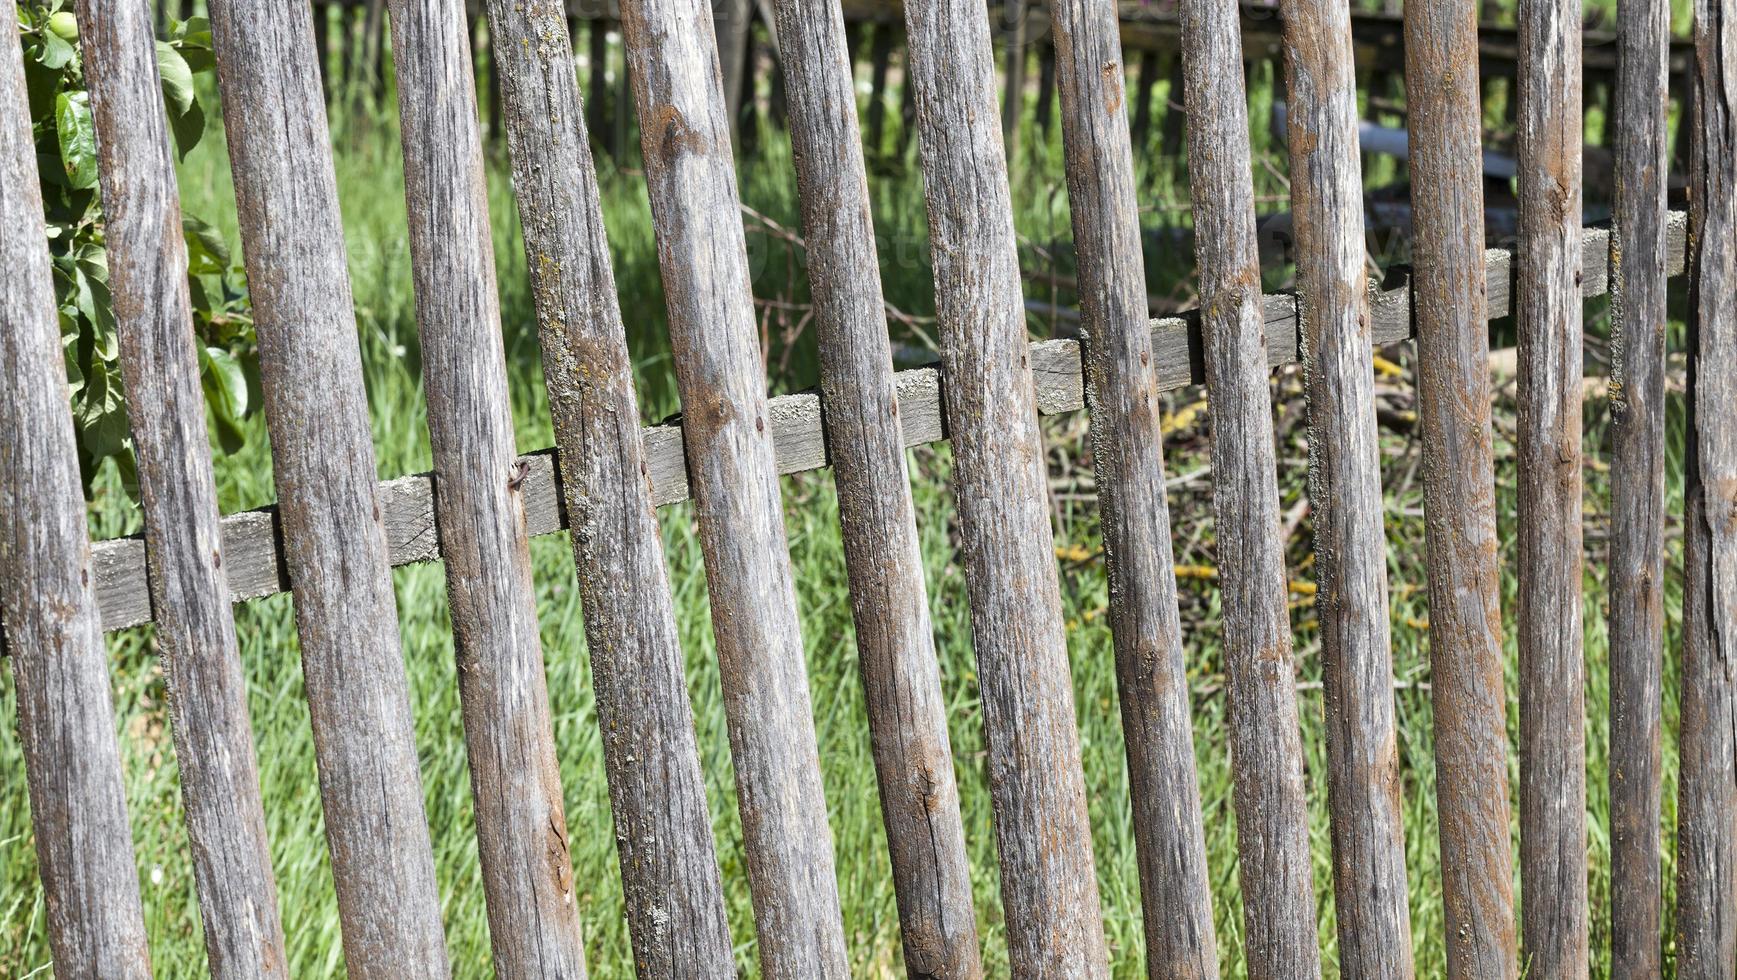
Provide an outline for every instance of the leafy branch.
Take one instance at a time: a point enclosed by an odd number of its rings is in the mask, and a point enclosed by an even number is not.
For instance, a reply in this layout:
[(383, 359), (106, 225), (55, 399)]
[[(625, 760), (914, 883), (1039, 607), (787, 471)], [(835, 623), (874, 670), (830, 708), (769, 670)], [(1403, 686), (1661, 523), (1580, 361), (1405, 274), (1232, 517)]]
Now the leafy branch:
[[(28, 96), (81, 469), (87, 495), (106, 461), (113, 460), (130, 495), (136, 492), (136, 476), (127, 419), (112, 302), (98, 176), (96, 136), (82, 64), (77, 21), (66, 0), (18, 0)], [(211, 427), (222, 452), (235, 452), (247, 441), (245, 422), (258, 405), (257, 354), (244, 276), (218, 230), (195, 216), (183, 215), (191, 306)], [(206, 135), (206, 117), (194, 79), (215, 69), (209, 27), (203, 17), (173, 22), (168, 38), (155, 44), (168, 127), (179, 157), (184, 158)]]

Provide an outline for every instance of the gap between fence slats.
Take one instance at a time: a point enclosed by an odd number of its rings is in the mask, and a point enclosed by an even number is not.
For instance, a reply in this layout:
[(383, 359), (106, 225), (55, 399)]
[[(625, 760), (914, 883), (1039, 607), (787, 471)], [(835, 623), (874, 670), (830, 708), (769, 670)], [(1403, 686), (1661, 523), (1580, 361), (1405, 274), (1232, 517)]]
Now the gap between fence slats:
[[(392, 0), (388, 4), (401, 124), (410, 253), (432, 455), (441, 490), (434, 503), (446, 546), (445, 568), (460, 702), (474, 806), (478, 853), (495, 972), (504, 977), (584, 977), (586, 972), (559, 771), (546, 684), (501, 330), (492, 240), (468, 26), (462, 0)], [(503, 48), (491, 35), (491, 60)]]
[(1327, 750), (1327, 781), (1340, 968), (1351, 977), (1410, 978), (1413, 972), (1398, 741), (1393, 698), (1384, 496), (1373, 385), (1371, 308), (1366, 288), (1362, 177), (1358, 153), (1357, 97), (1348, 6), (1333, 0), (1291, 0), (1284, 4), (1292, 212), (1295, 238), (1301, 357), (1306, 380), (1309, 426), (1309, 502), (1314, 534)]
[[(818, 337), (825, 441), (834, 469), (853, 618), (907, 970), (911, 977), (973, 978), (983, 975), (965, 839), (912, 499), (871, 215), (854, 85), (839, 7), (802, 0), (774, 0)], [(883, 77), (894, 24), (876, 26), (875, 76)], [(876, 148), (882, 102), (871, 103), (869, 132)]]
[(1408, 3), (1404, 9), (1406, 89), (1409, 94), (1415, 275), (1412, 298), (1418, 336), (1417, 384), (1424, 482), (1436, 784), (1448, 973), (1453, 978), (1518, 976), (1513, 899), (1498, 542), (1495, 511), (1485, 277), (1482, 273), (1483, 222), (1476, 10), (1471, 0)]
[(1618, 63), (1613, 134), (1615, 189), (1610, 249), (1611, 297), (1609, 635), (1609, 734), (1611, 970), (1618, 977), (1662, 977), (1662, 668), (1664, 629), (1666, 276), (1668, 50), (1671, 6), (1664, 0), (1619, 0)]
[[(59, 974), (137, 980), (152, 975), (111, 702), (107, 657), (96, 594), (43, 211), (22, 59), (16, 5), (0, 13), (0, 175), (0, 365), (0, 523), (0, 617), (5, 620), (39, 878), (44, 889), (43, 920)], [(23, 806), (16, 787), (9, 787), (8, 806)]]
[(564, 478), (556, 488), (550, 454), (521, 458), (520, 491), (531, 533), (541, 533), (565, 505), (581, 603), (634, 962), (642, 978), (676, 978), (727, 975), (736, 969), (675, 616), (638, 418), (631, 364), (602, 219), (600, 197), (570, 49), (558, 0), (490, 0), (490, 30), (501, 39), (502, 107), (555, 435)]
[(1737, 957), (1737, 742), (1737, 482), (1737, 306), (1737, 91), (1733, 90), (1732, 58), (1737, 55), (1737, 14), (1731, 0), (1697, 0), (1694, 11), (1696, 55), (1694, 113), (1684, 124), (1695, 127), (1691, 173), (1689, 344), (1689, 429), (1686, 448), (1683, 626), (1677, 843), (1677, 975), (1685, 980), (1731, 977)]
[(84, 0), (77, 6), (86, 77), (95, 124), (109, 273), (128, 414), (145, 520), (151, 604), (158, 614), (156, 631), (208, 967), (215, 978), (284, 977), (288, 963), (268, 840), (243, 671), (219, 530), (220, 514), (206, 427), (199, 358), (189, 304), (187, 258), (174, 165), (162, 102), (148, 2), (128, 0), (105, 4)]
[(744, 856), (758, 931), (761, 965), (767, 977), (811, 980), (848, 975), (847, 955), (781, 496), (731, 151), (729, 120), (718, 84), (717, 55), (705, 0), (627, 0), (622, 7), (624, 36), (641, 131), (648, 189), (668, 312), (675, 373), (686, 422), (680, 432), (694, 495), (742, 822)]
[(1319, 977), (1320, 967), (1292, 637), (1268, 371), (1261, 354), (1265, 325), (1262, 307), (1241, 34), (1234, 0), (1186, 0), (1177, 7), (1183, 42), (1181, 60), (1190, 181), (1195, 216), (1207, 393), (1212, 431), (1211, 454), (1217, 556), (1223, 595), (1223, 656), (1229, 694), (1229, 728), (1247, 969), (1253, 977)]
[(352, 978), (449, 975), (392, 582), (334, 172), (308, 5), (211, 0), (210, 13), (239, 224), (259, 346), (260, 369), (288, 578), (295, 585), (294, 605), (347, 969)]
[(1517, 332), (1517, 643), (1518, 647), (1522, 957), (1532, 976), (1583, 977), (1588, 974), (1582, 555), (1582, 302), (1579, 295), (1582, 180), (1579, 0), (1520, 0), (1517, 11), (1519, 47), (1517, 135), (1519, 205), (1515, 309)]
[[(289, 591), (276, 508), (268, 507), (225, 516), (221, 525), (233, 600), (246, 601)], [(146, 562), (143, 540), (126, 536), (93, 544), (94, 571), (105, 631), (127, 628), (152, 621), (149, 593), (143, 580)], [(394, 566), (437, 560), (441, 553), (432, 507), (432, 477), (420, 473), (379, 483), (378, 493)], [(778, 471), (785, 475), (829, 466), (820, 395), (807, 392), (770, 398), (767, 403), (767, 425), (776, 442)], [(1030, 362), (1036, 382), (1038, 410), (1046, 416), (1079, 410), (1085, 406), (1079, 344), (1071, 339), (1030, 343)], [(1196, 314), (1152, 320), (1154, 374), (1160, 391), (1204, 383), (1204, 357)], [(941, 378), (936, 366), (897, 371), (898, 411), (906, 448), (945, 440), (948, 434), (941, 416)], [(687, 501), (690, 494), (679, 419), (643, 428), (644, 462), (655, 507)], [(534, 537), (568, 528), (569, 515), (552, 451), (544, 450), (519, 457), (526, 467), (523, 489), (529, 531)], [(1372, 344), (1382, 345), (1411, 340), (1411, 286), (1405, 284), (1371, 291)], [(1262, 296), (1269, 368), (1297, 361), (1297, 322), (1293, 296), (1279, 294)], [(1600, 228), (1583, 232), (1583, 297), (1605, 294), (1609, 234)], [(1508, 315), (1511, 253), (1492, 248), (1484, 258), (1490, 319)], [(1686, 215), (1674, 211), (1667, 216), (1666, 272), (1672, 276), (1683, 272)]]
[(948, 381), (944, 412), (952, 436), (954, 493), (980, 689), (1011, 971), (1021, 976), (1105, 977), (1108, 967), (1050, 518), (1047, 478), (1019, 272), (1006, 158), (998, 126), (995, 67), (987, 11), (981, 4), (917, 0), (905, 6), (911, 78), (915, 91), (943, 371)]

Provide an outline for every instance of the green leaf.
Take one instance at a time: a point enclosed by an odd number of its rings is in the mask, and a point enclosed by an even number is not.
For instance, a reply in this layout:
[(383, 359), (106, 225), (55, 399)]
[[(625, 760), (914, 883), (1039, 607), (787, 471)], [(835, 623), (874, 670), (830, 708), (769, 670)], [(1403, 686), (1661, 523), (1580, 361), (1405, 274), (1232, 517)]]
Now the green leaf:
[(212, 37), (209, 23), (206, 18), (197, 16), (175, 24), (170, 33), (172, 45), (182, 56), (195, 75), (214, 69), (215, 63), (212, 48)]
[(196, 100), (186, 112), (177, 116), (172, 115), (170, 120), (172, 133), (175, 139), (178, 156), (182, 161), (201, 141), (206, 130), (206, 118), (201, 105)]
[(196, 96), (192, 70), (180, 51), (166, 42), (157, 41), (156, 54), (165, 106), (179, 156), (183, 159), (199, 143), (205, 132), (205, 116)]
[(196, 276), (222, 274), (228, 270), (231, 259), (229, 249), (223, 236), (214, 226), (200, 218), (184, 213), (182, 221), (189, 262), (189, 274)]
[(156, 57), (164, 98), (172, 115), (186, 112), (196, 101), (191, 70), (182, 55), (166, 41), (156, 41), (155, 45)]
[(88, 102), (88, 95), (84, 92), (62, 92), (56, 99), (56, 128), (62, 164), (69, 183), (74, 188), (81, 189), (95, 187), (98, 176), (98, 165), (93, 122)]
[(68, 380), (69, 394), (75, 398), (83, 391), (86, 381), (85, 375), (79, 361), (79, 336), (76, 320), (63, 310), (59, 316), (62, 335), (63, 353)]
[(77, 55), (77, 50), (72, 44), (49, 31), (43, 31), (40, 36), (40, 44), (36, 59), (44, 67), (57, 70), (62, 69), (74, 61)]
[(202, 386), (214, 421), (220, 447), (227, 453), (236, 452), (245, 442), (245, 433), (241, 425), (248, 412), (248, 382), (242, 366), (228, 351), (215, 347), (200, 347)]

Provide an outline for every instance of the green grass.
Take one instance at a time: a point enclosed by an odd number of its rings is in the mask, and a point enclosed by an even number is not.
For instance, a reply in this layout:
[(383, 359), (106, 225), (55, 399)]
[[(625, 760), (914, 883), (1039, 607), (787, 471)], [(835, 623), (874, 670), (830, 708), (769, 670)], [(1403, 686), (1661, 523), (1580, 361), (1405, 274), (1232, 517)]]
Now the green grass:
[[(831, 478), (826, 471), (787, 478), (784, 499), (852, 968), (862, 976), (902, 976), (895, 907), (869, 749)], [(1064, 602), (1104, 914), (1118, 976), (1143, 976), (1140, 906), (1123, 752), (1083, 413), (1047, 420), (1057, 486), (1056, 510)], [(239, 606), (238, 624), (292, 974), (309, 978), (342, 975), (339, 935), (289, 597)], [(390, 120), (340, 119), (338, 172), (381, 478), (429, 469), (395, 128)], [(533, 541), (537, 596), (588, 959), (596, 978), (629, 977), (632, 969), (571, 555), (563, 534)], [(489, 959), (442, 572), (424, 564), (394, 572), (449, 947), (458, 977), (487, 975)], [(154, 964), (160, 977), (201, 976), (205, 965), (154, 637), (144, 627), (111, 635), (114, 700)], [(1394, 661), (1417, 973), (1438, 976), (1445, 968), (1435, 820), (1421, 512), (1413, 441), (1384, 429)], [(913, 488), (989, 974), (1007, 974), (978, 696), (962, 577), (954, 558), (948, 451), (943, 445), (912, 451)], [(753, 931), (702, 568), (690, 505), (661, 511), (713, 821), (742, 973), (757, 975)], [(1228, 977), (1244, 976), (1217, 594), (1209, 582), (1184, 580), (1181, 595), (1220, 954)], [(676, 410), (656, 260), (642, 181), (631, 170), (603, 174), (605, 212), (647, 420)], [(45, 976), (49, 959), (17, 737), (0, 737), (0, 767), (13, 804), (0, 809), (0, 976)], [(1595, 974), (1608, 966), (1607, 684), (1602, 543), (1589, 535), (1586, 624), (1589, 830)], [(920, 352), (932, 308), (920, 181), (908, 154), (877, 160), (871, 182), (889, 300), (916, 319), (895, 339)], [(489, 175), (514, 407), (522, 450), (551, 444), (524, 265), (510, 190), (497, 160)], [(1026, 267), (1072, 273), (1058, 129), (1026, 143), (1016, 216)], [(1300, 694), (1322, 949), (1336, 976), (1320, 691), (1310, 685)], [(769, 133), (741, 167), (743, 200), (788, 228), (799, 228), (787, 141)], [(182, 168), (186, 207), (235, 233), (222, 141), (215, 134)], [(1214, 564), (1209, 480), (1197, 479), (1172, 490), (1178, 563)], [(274, 498), (262, 426), (242, 453), (218, 461), (224, 511), (260, 506)], [(1299, 375), (1277, 372), (1282, 506), (1296, 502), (1305, 482)], [(757, 297), (805, 303), (807, 289), (794, 253), (776, 236), (750, 234)], [(1141, 172), (1147, 225), (1186, 220), (1186, 175), (1176, 161), (1158, 157), (1155, 133)], [(815, 382), (812, 333), (769, 319), (774, 389), (793, 390)], [(1172, 476), (1198, 471), (1207, 458), (1205, 415), (1173, 414), (1202, 396), (1191, 389), (1164, 398), (1174, 423), (1167, 460)], [(1603, 402), (1587, 404), (1588, 526), (1604, 527)], [(1183, 248), (1148, 252), (1151, 292), (1187, 301), (1193, 261)], [(95, 537), (134, 532), (140, 519), (110, 477), (90, 508)], [(1257, 193), (1279, 199), (1284, 162), (1254, 113)], [(1504, 542), (1511, 548), (1514, 506), (1513, 444), (1498, 425), (1498, 506)], [(1300, 602), (1295, 612), (1299, 680), (1321, 679), (1312, 609)], [(1673, 853), (1675, 740), (1666, 737), (1666, 855)], [(1310, 578), (1307, 524), (1288, 550), (1294, 579)], [(1681, 582), (1673, 573), (1667, 591), (1668, 649), (1675, 651)], [(1665, 674), (1667, 736), (1675, 730), (1677, 669), (1671, 652)], [(16, 718), (10, 670), (0, 672), (0, 718)], [(1672, 401), (1672, 473), (1680, 473), (1681, 403)], [(1518, 736), (1510, 641), (1509, 735)], [(1506, 551), (1505, 610), (1513, 610), (1512, 550)], [(1034, 282), (1027, 295), (1048, 301), (1051, 290)], [(1257, 98), (1271, 87), (1270, 69), (1257, 78)], [(1511, 395), (1497, 406), (1499, 418), (1512, 420)], [(1283, 268), (1270, 270), (1269, 286), (1283, 285)]]

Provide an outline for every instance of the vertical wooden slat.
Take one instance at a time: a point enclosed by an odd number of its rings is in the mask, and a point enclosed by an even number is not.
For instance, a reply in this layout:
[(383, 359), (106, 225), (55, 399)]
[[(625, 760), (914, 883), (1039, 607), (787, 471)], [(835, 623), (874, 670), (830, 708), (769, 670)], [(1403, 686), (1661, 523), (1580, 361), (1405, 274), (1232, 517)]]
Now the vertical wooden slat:
[[(905, 458), (849, 57), (840, 7), (797, 0), (774, 0), (786, 88), (818, 338), (827, 446), (835, 474), (856, 637), (907, 968), (912, 977), (978, 977), (982, 975), (966, 848)], [(896, 26), (885, 22), (876, 26), (876, 76), (884, 77), (885, 47)]]
[(1512, 977), (1518, 973), (1513, 901), (1506, 735), (1486, 319), (1476, 10), (1471, 0), (1435, 0), (1406, 5), (1404, 16), (1414, 238), (1413, 314), (1418, 338), (1418, 389), (1422, 437), (1437, 795), (1449, 975), (1453, 977)]
[(1677, 975), (1685, 980), (1732, 977), (1737, 959), (1737, 743), (1737, 483), (1737, 305), (1737, 80), (1733, 71), (1737, 49), (1737, 15), (1728, 0), (1697, 0), (1694, 13), (1695, 67), (1689, 258), (1690, 282), (1690, 425), (1685, 486), (1685, 552), (1677, 870)]
[[(896, 145), (898, 155), (902, 156), (908, 151), (914, 140), (917, 126), (916, 115), (915, 89), (911, 79), (908, 39), (902, 53), (900, 93), (900, 113), (901, 127)], [(847, 44), (847, 56), (850, 51)], [(847, 39), (849, 27), (847, 23)]]
[[(553, 739), (505, 365), (473, 67), (463, 0), (391, 0), (389, 5), (402, 133), (410, 248), (436, 486), (435, 503), (452, 617), (460, 696), (473, 793), (479, 855), (496, 973), (502, 976), (584, 977), (585, 967), (558, 766)], [(491, 63), (504, 48), (490, 28)]]
[(1383, 501), (1375, 404), (1358, 136), (1357, 94), (1349, 6), (1341, 0), (1287, 0), (1283, 7), (1292, 215), (1294, 220), (1301, 356), (1307, 384), (1309, 420), (1309, 496), (1313, 528), (1328, 760), (1327, 774), (1340, 967), (1348, 976), (1409, 978), (1413, 973), (1397, 736), (1393, 701)]
[(490, 0), (490, 27), (501, 40), (504, 120), (541, 341), (545, 385), (549, 395), (583, 613), (634, 961), (642, 978), (728, 975), (735, 967), (668, 578), (648, 480), (631, 363), (603, 226), (599, 191), (568, 46), (558, 34), (559, 0)]
[(242, 669), (221, 545), (218, 507), (187, 285), (187, 259), (174, 166), (163, 109), (148, 2), (138, 0), (104, 4), (83, 0), (78, 7), (85, 70), (96, 128), (109, 275), (145, 520), (150, 585), (209, 969), (213, 977), (283, 977), (287, 966), (247, 703), (247, 679)]
[(671, 341), (684, 416), (683, 437), (706, 569), (763, 970), (770, 977), (843, 977), (848, 970), (834, 867), (771, 433), (766, 424), (766, 387), (755, 324), (739, 203), (729, 147), (729, 120), (719, 79), (709, 11), (703, 0), (631, 0), (623, 4), (623, 24), (671, 331)]
[(1230, 732), (1238, 837), (1239, 873), (1247, 935), (1245, 950), (1250, 975), (1261, 977), (1314, 977), (1320, 972), (1284, 550), (1280, 527), (1276, 458), (1264, 341), (1239, 15), (1235, 0), (1187, 0), (1179, 9), (1191, 187), (1193, 197), (1211, 419), (1215, 523), (1224, 602), (1223, 647), (1230, 694)]
[(151, 974), (108, 683), (107, 654), (92, 586), (90, 552), (30, 119), (20, 50), (16, 5), (0, 10), (0, 269), (0, 442), (0, 612), (10, 656), (39, 873), (46, 899), (45, 918), (55, 969), (63, 977), (148, 978)]
[(985, 7), (937, 0), (915, 0), (905, 5), (911, 74), (916, 91), (949, 430), (953, 440), (953, 482), (983, 708), (1010, 960), (1016, 976), (1100, 977), (1108, 973), (1053, 543), (1041, 433), (1037, 420), (1005, 156), (1000, 138), (992, 42)]
[(1147, 974), (1152, 977), (1217, 977), (1215, 940), (1171, 542), (1136, 190), (1124, 88), (1125, 75), (1115, 7), (1100, 0), (1056, 0), (1051, 6), (1069, 198), (1082, 304), (1082, 349), (1091, 422), (1092, 449), (1109, 581), (1110, 617), (1129, 777), (1147, 953)]
[(1626, 26), (1617, 36), (1614, 202), (1610, 252), (1612, 299), (1611, 461), (1609, 776), (1611, 844), (1612, 974), (1621, 978), (1662, 976), (1661, 749), (1665, 489), (1666, 215), (1669, 150), (1666, 126), (1670, 5), (1662, 0), (1621, 0), (1617, 19)]
[(1582, 345), (1581, 250), (1581, 33), (1579, 0), (1520, 0), (1518, 7), (1518, 157), (1519, 235), (1515, 305), (1518, 340), (1518, 494), (1517, 537), (1520, 760), (1522, 955), (1532, 976), (1585, 976), (1588, 970), (1581, 524)]
[(238, 216), (254, 312), (286, 563), (295, 593), (295, 610), (348, 971), (352, 977), (445, 976), (447, 965), (385, 536), (375, 485), (375, 463), (332, 163), (306, 4), (239, 4), (232, 0), (213, 0), (210, 6), (225, 123), (237, 194)]

